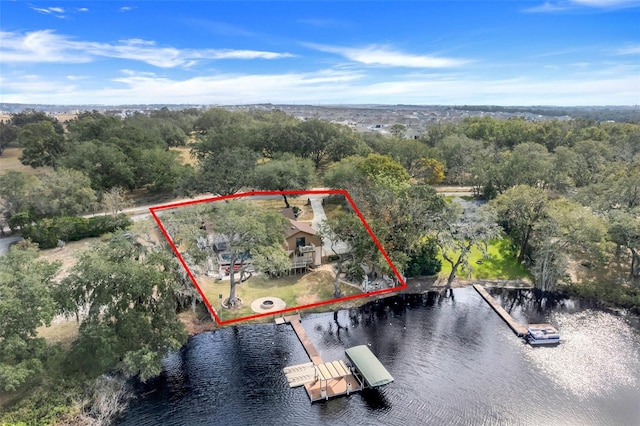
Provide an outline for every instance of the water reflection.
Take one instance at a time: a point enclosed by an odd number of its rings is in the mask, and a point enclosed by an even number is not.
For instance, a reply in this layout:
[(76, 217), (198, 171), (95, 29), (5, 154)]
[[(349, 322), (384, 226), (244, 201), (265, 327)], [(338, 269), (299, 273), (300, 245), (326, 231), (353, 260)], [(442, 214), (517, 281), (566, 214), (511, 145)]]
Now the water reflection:
[(455, 299), (440, 297), (437, 293), (398, 296), (336, 313), (304, 315), (302, 324), (325, 361), (345, 359), (344, 348), (364, 344), (368, 345), (396, 380), (387, 386), (311, 405), (303, 389), (290, 389), (281, 370), (286, 366), (309, 361), (291, 327), (272, 324), (241, 326), (195, 336), (182, 351), (167, 358), (163, 375), (154, 389), (143, 389), (147, 394), (134, 402), (121, 424), (138, 426), (162, 424), (283, 425), (369, 424), (400, 425), (427, 424), (608, 425), (612, 424), (637, 425), (640, 418), (640, 334), (621, 318), (565, 300), (536, 304), (535, 296), (521, 291), (499, 291), (494, 293), (520, 322), (550, 322), (559, 326), (564, 343), (555, 348), (531, 348), (519, 340), (473, 289), (455, 289)]

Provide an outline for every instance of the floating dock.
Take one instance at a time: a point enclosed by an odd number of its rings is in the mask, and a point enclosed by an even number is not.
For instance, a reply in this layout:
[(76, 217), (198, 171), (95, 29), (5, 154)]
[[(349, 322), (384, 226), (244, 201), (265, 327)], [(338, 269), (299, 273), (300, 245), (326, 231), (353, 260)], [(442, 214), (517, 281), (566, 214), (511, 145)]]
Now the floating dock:
[(524, 337), (528, 333), (526, 325), (521, 324), (515, 321), (512, 317), (482, 286), (476, 284), (472, 286), (493, 309), (507, 324), (514, 332), (518, 337)]
[[(277, 324), (284, 324), (288, 323), (292, 326), (309, 357), (311, 362), (283, 368), (290, 387), (304, 386), (311, 402), (326, 400), (334, 396), (348, 395), (353, 392), (361, 391), (366, 386), (377, 386), (391, 382), (394, 379), (365, 345), (347, 349), (347, 354), (354, 364), (354, 369), (348, 367), (345, 362), (341, 360), (329, 362), (324, 362), (322, 358), (310, 340), (301, 324), (300, 315), (294, 315), (275, 319)], [(378, 374), (372, 380), (371, 372)], [(358, 365), (361, 366), (362, 371), (358, 371)]]
[(481, 285), (476, 284), (472, 286), (494, 310), (510, 327), (518, 337), (523, 337), (523, 338), (529, 334), (528, 328), (546, 329), (550, 328), (557, 331), (551, 324), (521, 324), (514, 320), (513, 318)]

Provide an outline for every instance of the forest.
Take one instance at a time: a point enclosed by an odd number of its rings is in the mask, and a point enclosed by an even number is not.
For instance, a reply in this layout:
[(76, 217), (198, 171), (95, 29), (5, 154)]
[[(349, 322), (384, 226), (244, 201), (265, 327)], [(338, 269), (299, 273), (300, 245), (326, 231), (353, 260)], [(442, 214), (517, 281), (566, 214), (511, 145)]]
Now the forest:
[[(161, 358), (183, 346), (188, 336), (177, 314), (198, 304), (198, 296), (168, 247), (134, 226), (120, 214), (131, 204), (208, 194), (227, 195), (250, 189), (277, 190), (322, 187), (347, 189), (397, 267), (408, 277), (438, 274), (442, 263), (449, 264), (447, 287), (469, 266), (469, 254), (472, 249), (486, 250), (488, 242), (501, 237), (508, 241), (513, 260), (527, 269), (536, 288), (543, 292), (565, 291), (640, 314), (640, 123), (619, 123), (586, 119), (531, 121), (521, 118), (500, 120), (489, 117), (466, 118), (459, 122), (434, 124), (416, 139), (404, 138), (404, 125), (394, 125), (390, 135), (375, 133), (358, 134), (350, 128), (313, 117), (301, 120), (276, 109), (232, 111), (223, 108), (172, 110), (164, 108), (147, 114), (139, 113), (122, 118), (89, 110), (64, 123), (45, 113), (33, 110), (12, 114), (10, 120), (0, 123), (0, 162), (8, 151), (17, 152), (23, 169), (0, 168), (0, 226), (3, 233), (16, 233), (29, 238), (13, 246), (0, 261), (0, 423), (48, 424), (77, 418), (110, 419), (118, 415), (129, 378), (152, 381), (161, 371)], [(371, 240), (354, 229), (355, 215), (347, 210), (327, 221), (333, 237), (350, 243), (354, 249), (342, 270), (357, 277), (362, 263), (384, 264)], [(40, 250), (106, 232), (93, 249), (83, 254), (65, 275), (60, 273), (61, 264), (43, 259)], [(67, 345), (47, 343), (35, 330), (58, 316), (74, 317), (80, 325), (77, 336)], [(437, 185), (472, 186), (475, 199), (483, 201), (472, 215), (436, 192)], [(598, 272), (578, 280), (576, 269)], [(104, 220), (84, 217), (96, 213)]]

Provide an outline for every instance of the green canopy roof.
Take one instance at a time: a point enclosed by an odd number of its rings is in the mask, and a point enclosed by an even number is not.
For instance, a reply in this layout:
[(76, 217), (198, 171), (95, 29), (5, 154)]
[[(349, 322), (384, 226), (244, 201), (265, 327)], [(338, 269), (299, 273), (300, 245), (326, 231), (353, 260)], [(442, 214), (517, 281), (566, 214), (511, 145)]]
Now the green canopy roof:
[(373, 387), (381, 386), (392, 382), (394, 379), (367, 346), (361, 345), (344, 350), (347, 356), (357, 371), (359, 371), (368, 386)]

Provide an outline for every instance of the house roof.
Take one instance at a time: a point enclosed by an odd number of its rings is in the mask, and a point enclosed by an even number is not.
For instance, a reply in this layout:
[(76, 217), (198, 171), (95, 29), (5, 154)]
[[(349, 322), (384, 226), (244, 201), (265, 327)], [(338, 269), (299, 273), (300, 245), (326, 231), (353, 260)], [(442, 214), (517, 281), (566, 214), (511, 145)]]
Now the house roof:
[(316, 235), (316, 231), (310, 226), (308, 224), (289, 219), (291, 226), (286, 229), (285, 234), (285, 238), (288, 238), (295, 234), (299, 232), (303, 232), (312, 235)]

